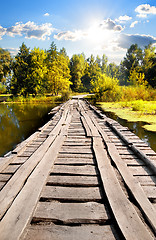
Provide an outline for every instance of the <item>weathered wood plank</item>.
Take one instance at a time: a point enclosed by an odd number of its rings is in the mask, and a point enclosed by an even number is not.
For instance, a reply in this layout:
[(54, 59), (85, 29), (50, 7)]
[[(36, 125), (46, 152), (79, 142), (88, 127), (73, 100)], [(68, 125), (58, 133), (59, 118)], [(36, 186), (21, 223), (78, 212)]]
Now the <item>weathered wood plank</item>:
[(92, 176), (97, 175), (97, 170), (95, 166), (85, 165), (87, 166), (70, 166), (54, 165), (54, 168), (52, 169), (52, 173), (62, 174), (66, 174), (71, 175), (69, 174), (80, 175), (90, 175)]
[(111, 226), (106, 225), (106, 226), (91, 225), (87, 225), (78, 227), (60, 226), (54, 225), (46, 226), (48, 225), (41, 225), (39, 226), (33, 226), (29, 227), (28, 231), (26, 231), (25, 236), (21, 239), (24, 240), (48, 240), (52, 239), (59, 240), (96, 240), (94, 239), (99, 240), (104, 239), (111, 240), (120, 239), (113, 235)]
[(42, 191), (41, 196), (42, 199), (57, 200), (68, 201), (66, 200), (77, 201), (101, 201), (101, 195), (100, 191), (98, 187), (68, 187), (50, 186), (45, 186)]
[(151, 198), (155, 198), (156, 200), (156, 186), (142, 186), (144, 191), (147, 196), (147, 197), (151, 199)]
[(135, 178), (139, 181), (141, 185), (156, 185), (156, 176), (135, 176)]
[(93, 158), (87, 158), (89, 159), (85, 158), (57, 158), (56, 162), (55, 163), (55, 164), (64, 165), (95, 165), (95, 160), (94, 162)]
[(0, 174), (0, 182), (6, 182), (7, 181), (11, 178), (12, 174)]
[(69, 153), (71, 154), (67, 153), (61, 154), (59, 152), (59, 158), (82, 158), (86, 159), (84, 158), (89, 159), (87, 158), (93, 159), (93, 154), (88, 154), (82, 153), (84, 154), (80, 153), (82, 154)]
[(17, 170), (21, 165), (9, 165), (6, 169), (2, 171), (2, 173), (11, 174), (15, 173)]
[(47, 185), (53, 185), (57, 186), (55, 185), (62, 186), (87, 186), (85, 187), (94, 186), (98, 186), (99, 184), (99, 182), (96, 176), (65, 176), (51, 175), (53, 176), (49, 176), (47, 180)]
[(55, 223), (60, 222), (60, 221), (64, 224), (80, 224), (93, 223), (100, 224), (108, 222), (108, 216), (105, 209), (103, 204), (98, 203), (94, 202), (80, 203), (69, 203), (49, 202), (39, 202), (36, 209), (34, 214), (33, 215), (33, 222), (44, 221), (51, 221)]
[(128, 168), (133, 175), (135, 176), (140, 175), (145, 175), (143, 176), (147, 175), (145, 176), (152, 175), (153, 175), (149, 169), (150, 168), (148, 168), (145, 166), (129, 166)]
[(83, 149), (83, 148), (78, 149), (72, 148), (68, 148), (64, 149), (66, 148), (61, 148), (59, 153), (62, 154), (92, 154), (92, 150), (87, 148)]

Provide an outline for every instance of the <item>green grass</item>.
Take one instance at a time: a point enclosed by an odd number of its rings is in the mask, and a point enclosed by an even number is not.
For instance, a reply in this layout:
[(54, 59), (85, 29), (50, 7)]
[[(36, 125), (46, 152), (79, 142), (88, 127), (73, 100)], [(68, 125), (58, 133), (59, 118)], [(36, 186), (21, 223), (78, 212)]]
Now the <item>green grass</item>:
[[(48, 103), (60, 102), (61, 100), (61, 96), (52, 96), (48, 95), (50, 96), (39, 95), (35, 97), (31, 96), (24, 98), (26, 97), (20, 96), (14, 97), (11, 95), (5, 95), (6, 99), (5, 99), (4, 103), (42, 103), (47, 102), (45, 103), (50, 102)], [(1, 94), (0, 97), (2, 96)]]
[(141, 121), (147, 123), (147, 125), (142, 126), (147, 130), (156, 132), (156, 101), (151, 101), (135, 100), (137, 101), (118, 102), (110, 102), (112, 103), (107, 102), (103, 102), (99, 103), (103, 110), (107, 112), (113, 112), (119, 117), (128, 121), (133, 122)]

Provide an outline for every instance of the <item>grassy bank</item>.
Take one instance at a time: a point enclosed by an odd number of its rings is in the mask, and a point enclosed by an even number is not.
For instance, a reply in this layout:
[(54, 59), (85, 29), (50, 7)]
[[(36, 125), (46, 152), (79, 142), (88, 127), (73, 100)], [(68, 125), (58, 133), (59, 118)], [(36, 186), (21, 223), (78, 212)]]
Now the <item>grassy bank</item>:
[(156, 101), (150, 101), (136, 100), (136, 101), (116, 102), (99, 102), (100, 105), (104, 111), (108, 112), (112, 112), (116, 114), (119, 117), (128, 121), (133, 122), (141, 121), (146, 123), (148, 123), (143, 126), (146, 130), (156, 132)]
[(31, 96), (27, 97), (19, 96), (15, 97), (11, 95), (6, 95), (4, 96), (0, 95), (0, 98), (1, 102), (6, 103), (45, 103), (43, 102), (49, 103), (60, 102), (62, 101), (62, 97), (60, 96), (54, 96), (46, 95), (48, 96), (40, 95), (35, 97)]

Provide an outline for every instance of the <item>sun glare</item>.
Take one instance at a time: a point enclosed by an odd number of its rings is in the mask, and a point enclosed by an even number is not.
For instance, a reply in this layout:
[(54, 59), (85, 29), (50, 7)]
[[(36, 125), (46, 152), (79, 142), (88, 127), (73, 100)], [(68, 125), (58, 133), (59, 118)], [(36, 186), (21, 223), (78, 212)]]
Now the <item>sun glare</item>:
[(109, 41), (111, 37), (112, 34), (110, 30), (105, 29), (100, 26), (100, 22), (96, 21), (93, 25), (92, 23), (92, 27), (89, 28), (88, 32), (87, 36), (88, 34), (88, 40), (95, 44), (99, 44), (105, 42), (105, 43)]

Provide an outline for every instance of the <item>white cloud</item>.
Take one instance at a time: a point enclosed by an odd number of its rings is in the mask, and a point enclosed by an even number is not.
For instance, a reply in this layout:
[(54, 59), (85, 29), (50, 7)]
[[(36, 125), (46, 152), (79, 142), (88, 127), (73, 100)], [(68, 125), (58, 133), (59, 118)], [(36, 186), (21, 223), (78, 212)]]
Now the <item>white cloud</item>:
[(29, 21), (26, 23), (18, 22), (13, 26), (9, 28), (7, 28), (7, 35), (14, 37), (15, 35), (19, 35), (20, 36), (25, 35), (25, 38), (32, 39), (30, 38), (35, 38), (39, 40), (45, 40), (49, 35), (50, 37), (51, 33), (56, 29), (52, 28), (52, 23), (47, 23), (39, 25), (37, 25), (33, 22)]
[(0, 41), (2, 38), (6, 33), (6, 28), (3, 28), (1, 25), (0, 28)]
[(94, 41), (98, 38), (102, 40), (105, 39), (106, 41), (107, 36), (109, 36), (114, 33), (120, 32), (124, 29), (121, 25), (117, 25), (114, 21), (110, 19), (107, 19), (101, 22), (97, 23), (97, 22), (92, 26), (89, 29), (85, 30), (65, 31), (54, 35), (54, 38), (58, 40), (66, 40), (73, 41), (85, 39), (89, 39)]
[(138, 24), (138, 21), (135, 21), (131, 23), (130, 28), (134, 28), (135, 25)]
[(45, 13), (44, 16), (47, 17), (51, 15), (49, 13)]
[(122, 16), (121, 16), (117, 19), (115, 19), (116, 22), (120, 22), (120, 23), (128, 21), (132, 19), (133, 18), (126, 15)]
[(121, 25), (117, 25), (115, 22), (115, 21), (112, 20), (108, 18), (108, 19), (103, 21), (100, 25), (100, 27), (106, 29), (116, 31), (122, 31), (124, 29)]
[(147, 17), (148, 14), (156, 14), (156, 7), (155, 6), (151, 6), (148, 4), (143, 4), (141, 5), (140, 5), (134, 10), (138, 13), (140, 13), (136, 16), (143, 18), (143, 17)]
[(156, 38), (152, 36), (148, 35), (131, 34), (120, 34), (118, 41), (118, 46), (122, 48), (128, 49), (132, 44), (136, 44), (140, 47), (143, 48), (148, 45), (151, 44), (155, 44), (156, 42)]
[(54, 35), (54, 38), (58, 40), (64, 40), (62, 39), (67, 40), (74, 41), (83, 39), (85, 37), (86, 33), (80, 30), (74, 30), (76, 31), (71, 32), (73, 31), (68, 31), (57, 33), (59, 34)]
[(9, 51), (13, 57), (14, 56), (17, 55), (17, 54), (19, 50), (19, 48), (4, 48), (4, 49)]

